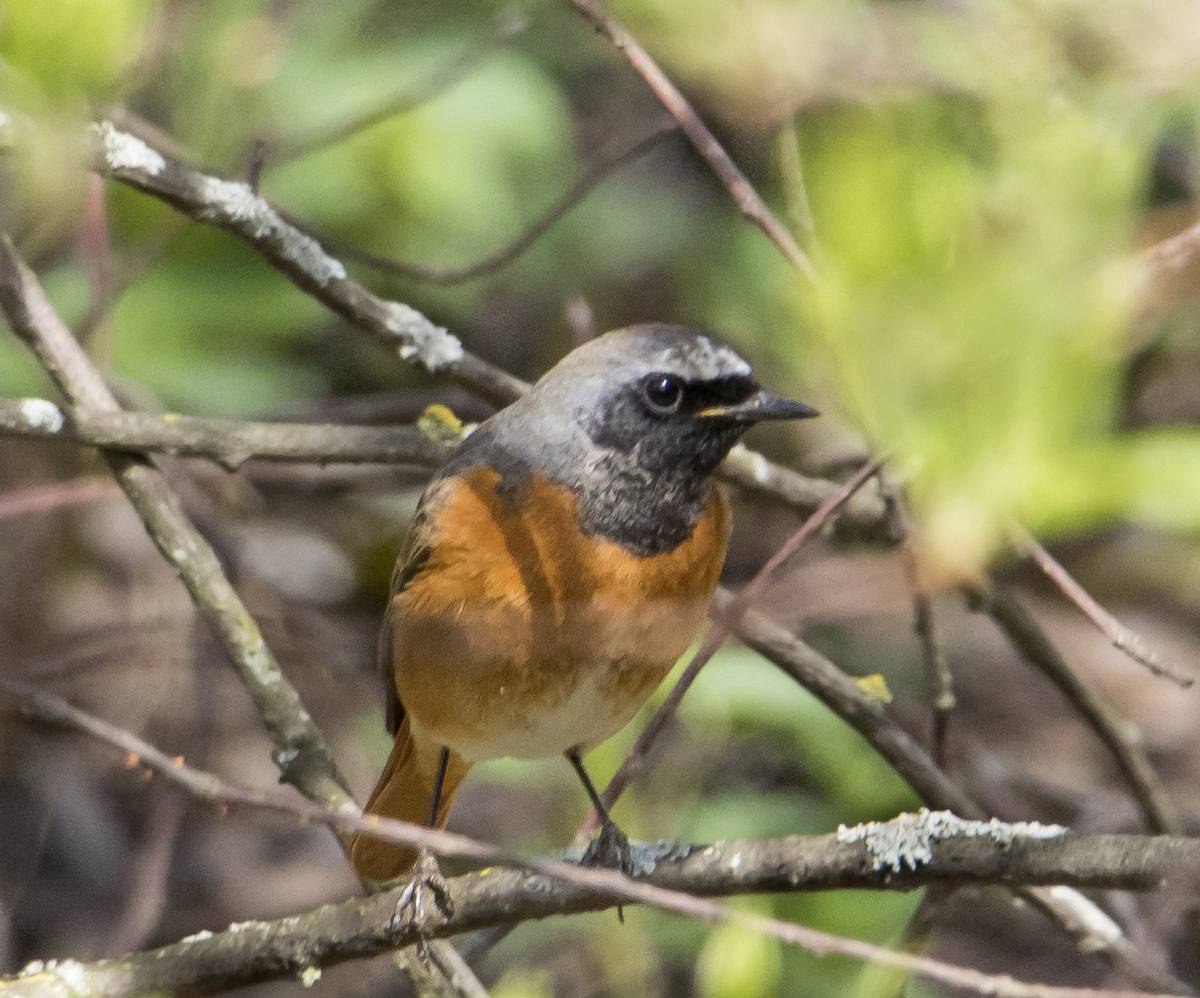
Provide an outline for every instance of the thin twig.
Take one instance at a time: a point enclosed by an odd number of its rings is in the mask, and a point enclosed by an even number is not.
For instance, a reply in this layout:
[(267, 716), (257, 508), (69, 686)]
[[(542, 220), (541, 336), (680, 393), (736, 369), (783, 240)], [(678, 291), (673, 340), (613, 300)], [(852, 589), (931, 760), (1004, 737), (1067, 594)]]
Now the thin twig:
[(683, 95), (635, 38), (596, 0), (569, 0), (571, 6), (613, 44), (645, 82), (670, 114), (676, 119), (696, 150), (728, 190), (743, 215), (757, 226), (804, 277), (815, 283), (817, 275), (812, 263), (790, 232), (776, 217)]
[(934, 757), (940, 767), (946, 770), (948, 763), (948, 735), (950, 719), (956, 707), (953, 676), (938, 630), (931, 596), (927, 585), (913, 524), (905, 503), (901, 500), (899, 507), (905, 538), (901, 546), (901, 559), (910, 593), (913, 609), (913, 629), (920, 643), (932, 710), (931, 743)]
[(1141, 636), (1113, 616), (1068, 572), (1066, 568), (1045, 549), (1030, 532), (1020, 527), (1013, 527), (1013, 534), (1016, 545), (1021, 552), (1032, 559), (1039, 568), (1056, 586), (1096, 627), (1115, 647), (1156, 676), (1170, 680), (1182, 688), (1190, 688), (1195, 682), (1195, 677), (1184, 674), (1165, 664)]
[(673, 121), (659, 126), (635, 141), (602, 157), (583, 172), (567, 191), (513, 239), (499, 249), (469, 264), (441, 267), (400, 260), (366, 251), (341, 238), (327, 233), (319, 234), (310, 228), (297, 224), (340, 252), (344, 257), (379, 271), (407, 278), (443, 284), (462, 283), (496, 271), (512, 263), (530, 248), (565, 215), (581, 202), (604, 180), (623, 166), (640, 158), (667, 136), (675, 133), (679, 128)]
[(159, 453), (210, 458), (233, 471), (249, 459), (302, 462), (409, 464), (432, 469), (444, 461), (452, 449), (413, 426), (385, 427), (320, 424), (271, 423), (138, 412), (114, 411), (72, 416), (47, 399), (0, 399), (0, 435), (69, 441), (90, 446), (143, 453)]
[(1143, 888), (1155, 885), (1166, 871), (1200, 870), (1200, 842), (1187, 838), (1026, 836), (998, 824), (995, 839), (979, 835), (952, 835), (939, 840), (930, 860), (919, 867), (884, 871), (868, 843), (837, 835), (726, 843), (718, 846), (643, 846), (646, 881), (634, 881), (614, 871), (592, 869), (557, 860), (520, 858), (461, 835), (324, 806), (273, 790), (262, 791), (231, 784), (171, 756), (132, 733), (93, 716), (51, 693), (2, 677), (0, 688), (38, 719), (79, 729), (119, 749), (133, 766), (145, 766), (204, 799), (271, 810), (349, 830), (363, 830), (400, 844), (427, 846), (440, 853), (490, 864), (511, 862), (528, 872), (491, 870), (455, 878), (449, 884), (455, 912), (449, 917), (434, 909), (407, 922), (394, 917), (402, 888), (274, 922), (239, 923), (223, 933), (203, 933), (159, 950), (92, 963), (31, 964), (19, 977), (0, 982), (0, 994), (52, 994), (56, 976), (86, 983), (89, 995), (122, 995), (162, 989), (214, 990), (299, 972), (409, 944), (422, 936), (440, 938), (492, 925), (576, 911), (598, 910), (620, 902), (640, 903), (715, 923), (735, 919), (752, 929), (820, 954), (838, 954), (897, 968), (976, 993), (1027, 998), (1144, 997), (1144, 993), (1067, 989), (1019, 982), (758, 916), (746, 916), (697, 896), (858, 885), (900, 888), (931, 881), (1061, 881)]
[(98, 476), (86, 476), (65, 481), (30, 487), (6, 493), (0, 493), (0, 522), (30, 514), (46, 512), (120, 495), (120, 489), (111, 479)]
[(1139, 734), (1130, 722), (1119, 716), (1101, 695), (1087, 686), (1059, 652), (1033, 617), (1012, 595), (995, 587), (977, 583), (966, 591), (969, 606), (989, 614), (1020, 654), (1047, 677), (1076, 709), (1108, 749), (1139, 804), (1148, 827), (1163, 834), (1178, 834), (1181, 829), (1181, 822), (1147, 756)]
[(266, 142), (266, 160), (272, 165), (284, 164), (345, 141), (355, 135), (387, 120), (410, 111), (438, 97), (466, 78), (527, 27), (528, 21), (522, 13), (514, 9), (505, 9), (496, 16), (490, 31), (464, 51), (415, 84), (409, 84), (380, 101), (377, 105), (347, 119), (315, 127), (308, 132), (288, 139)]
[[(774, 574), (804, 544), (879, 470), (885, 458), (880, 457), (868, 462), (824, 501), (800, 527), (761, 568), (733, 601), (713, 615), (713, 621), (700, 647), (690, 660), (669, 694), (641, 733), (603, 793), (604, 802), (610, 810), (628, 784), (644, 766), (651, 747), (675, 713), (684, 696), (703, 668), (738, 624)], [(598, 817), (591, 813), (579, 830), (581, 836), (591, 835)]]

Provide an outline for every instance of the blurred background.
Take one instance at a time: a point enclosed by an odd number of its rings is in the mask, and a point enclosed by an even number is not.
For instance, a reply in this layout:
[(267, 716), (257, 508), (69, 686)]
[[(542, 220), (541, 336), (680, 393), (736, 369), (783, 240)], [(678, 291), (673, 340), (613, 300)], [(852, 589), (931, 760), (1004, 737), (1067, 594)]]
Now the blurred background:
[[(1195, 222), (1200, 175), (1200, 12), (1192, 0), (692, 0), (621, 0), (612, 7), (672, 76), (816, 261), (821, 283), (807, 283), (738, 211), (627, 64), (562, 2), (505, 4), (392, 0), (8, 0), (0, 5), (0, 99), (38, 124), (30, 141), (0, 157), (0, 220), (129, 405), (197, 414), (375, 423), (408, 422), (436, 400), (470, 421), (489, 413), (483, 402), (415, 371), (301, 293), (237, 240), (79, 169), (78, 133), (102, 114), (224, 177), (258, 175), (262, 193), (324, 240), (372, 290), (422, 309), (485, 358), (532, 379), (578, 341), (629, 321), (660, 319), (716, 330), (748, 355), (770, 387), (816, 403), (826, 419), (756, 432), (750, 443), (800, 471), (836, 477), (869, 450), (891, 453), (891, 477), (906, 486), (959, 702), (948, 739), (950, 770), (995, 814), (1101, 832), (1141, 830), (1141, 817), (1110, 757), (1072, 710), (957, 593), (956, 584), (992, 570), (1036, 613), (1082, 676), (1136, 726), (1187, 829), (1198, 829), (1197, 694), (1154, 679), (1122, 656), (1007, 543), (1014, 521), (1035, 531), (1098, 598), (1184, 671), (1200, 672), (1200, 272), (1187, 245), (1146, 249)], [(217, 814), (86, 741), (6, 716), (0, 724), (0, 972), (37, 957), (95, 958), (345, 897), (357, 887), (331, 835), (253, 813)], [(203, 768), (265, 787), (277, 779), (266, 738), (223, 654), (93, 453), (3, 439), (0, 443), (0, 659), (5, 670), (49, 687)], [(164, 462), (364, 798), (388, 750), (373, 656), (389, 571), (423, 480), (417, 469), (249, 464), (237, 474), (174, 459)], [(822, 831), (916, 807), (915, 797), (857, 736), (765, 661), (733, 644), (706, 671), (615, 815), (632, 837), (699, 841)], [(622, 929), (611, 913), (524, 925), (474, 964), (497, 996), (892, 996), (901, 985), (891, 974), (807, 956), (733, 926), (718, 928), (630, 909)], [(927, 744), (931, 711), (903, 565), (896, 549), (828, 538), (809, 546), (770, 589), (766, 608), (856, 675), (883, 675), (901, 723)], [(929, 951), (994, 972), (1083, 986), (1120, 979), (999, 891), (970, 891), (933, 909)], [(480, 766), (459, 797), (450, 827), (532, 853), (563, 848), (587, 811), (568, 766), (554, 762)], [(738, 906), (896, 946), (922, 897), (918, 894), (840, 892), (740, 899)], [(1103, 898), (1144, 952), (1198, 983), (1196, 885), (1181, 883), (1150, 896)], [(726, 583), (742, 584), (798, 523), (795, 513), (740, 494)], [(516, 258), (451, 284), (446, 278), (506, 247), (589, 173), (603, 178)], [(330, 969), (319, 986), (329, 995), (400, 994), (396, 970), (383, 958)], [(16, 339), (0, 329), (0, 396), (53, 395)], [(590, 758), (599, 779), (615, 771), (640, 722)], [(299, 995), (301, 984), (281, 982), (246, 993)], [(405, 263), (389, 270), (362, 264), (363, 252)]]

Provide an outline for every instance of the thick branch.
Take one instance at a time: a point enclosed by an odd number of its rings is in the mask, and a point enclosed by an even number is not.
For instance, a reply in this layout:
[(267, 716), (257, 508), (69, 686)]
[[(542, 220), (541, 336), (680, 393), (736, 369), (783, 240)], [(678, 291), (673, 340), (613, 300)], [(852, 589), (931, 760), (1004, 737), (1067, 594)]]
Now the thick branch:
[(1008, 984), (967, 969), (897, 953), (770, 919), (742, 916), (699, 898), (753, 892), (862, 887), (904, 889), (932, 882), (1076, 883), (1089, 886), (1149, 888), (1169, 873), (1200, 871), (1200, 840), (1107, 836), (1073, 839), (1061, 828), (963, 821), (947, 813), (899, 816), (895, 821), (843, 829), (834, 835), (725, 843), (705, 847), (663, 843), (638, 846), (635, 858), (642, 875), (637, 882), (612, 871), (582, 868), (556, 860), (524, 860), (463, 836), (313, 803), (274, 790), (257, 790), (230, 784), (169, 755), (134, 734), (86, 713), (50, 692), (0, 678), (0, 688), (26, 712), (42, 720), (79, 729), (123, 751), (134, 765), (143, 765), (205, 799), (272, 810), (348, 831), (366, 830), (382, 838), (484, 863), (512, 862), (524, 870), (486, 870), (451, 881), (454, 914), (448, 918), (435, 908), (408, 922), (394, 917), (404, 888), (273, 922), (240, 923), (219, 934), (203, 933), (159, 950), (91, 964), (74, 961), (29, 965), (18, 978), (0, 982), (0, 994), (54, 996), (77, 993), (121, 995), (164, 989), (213, 990), (283, 976), (437, 937), (556, 914), (595, 910), (620, 902), (642, 903), (714, 922), (738, 916), (758, 930), (818, 953), (838, 953), (898, 967), (983, 994), (1048, 995), (1087, 993)]
[[(455, 914), (446, 920), (438, 912), (405, 924), (394, 918), (401, 889), (328, 906), (280, 920), (237, 923), (220, 933), (200, 933), (167, 947), (95, 963), (63, 961), (53, 967), (32, 963), (22, 977), (0, 982), (0, 995), (28, 997), (69, 995), (65, 983), (82, 984), (96, 998), (175, 990), (213, 992), (382, 953), (416, 942), (422, 933), (437, 939), (512, 922), (611, 908), (617, 901), (588, 887), (556, 881), (529, 871), (493, 869), (449, 880)], [(833, 835), (726, 843), (705, 847), (665, 846), (656, 860), (653, 847), (637, 847), (637, 852), (651, 867), (644, 884), (699, 897), (848, 887), (906, 889), (930, 883), (1040, 883), (1071, 882), (1093, 886), (1149, 886), (1172, 872), (1200, 869), (1200, 843), (1193, 839), (1098, 836), (1023, 842), (1007, 851), (982, 838), (956, 838), (940, 843), (931, 862), (920, 870), (883, 875), (872, 869), (874, 861), (861, 845), (841, 843)], [(939, 970), (937, 978), (983, 994), (1115, 997), (1119, 992), (1026, 985), (955, 967), (953, 976)], [(924, 974), (931, 962), (912, 957), (904, 968)], [(983, 990), (969, 980), (988, 981)]]
[(69, 415), (49, 400), (31, 399), (0, 399), (0, 434), (62, 440), (103, 448), (211, 458), (231, 470), (252, 458), (280, 461), (409, 464), (434, 468), (445, 459), (450, 449), (414, 427), (378, 427), (335, 424), (289, 424), (118, 411)]

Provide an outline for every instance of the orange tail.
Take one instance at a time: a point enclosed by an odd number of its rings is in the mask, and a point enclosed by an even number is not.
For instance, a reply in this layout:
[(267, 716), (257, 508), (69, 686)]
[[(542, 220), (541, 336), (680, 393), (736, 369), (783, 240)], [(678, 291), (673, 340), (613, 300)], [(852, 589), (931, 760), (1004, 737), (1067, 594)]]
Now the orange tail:
[[(365, 809), (368, 813), (424, 825), (429, 821), (441, 747), (414, 737), (406, 717), (397, 734), (388, 760)], [(360, 832), (353, 836), (350, 855), (356, 871), (364, 881), (381, 882), (392, 880), (410, 871), (415, 863), (418, 850), (389, 843)], [(453, 797), (469, 768), (469, 764), (455, 753), (451, 752), (444, 781), (435, 827), (444, 827)]]

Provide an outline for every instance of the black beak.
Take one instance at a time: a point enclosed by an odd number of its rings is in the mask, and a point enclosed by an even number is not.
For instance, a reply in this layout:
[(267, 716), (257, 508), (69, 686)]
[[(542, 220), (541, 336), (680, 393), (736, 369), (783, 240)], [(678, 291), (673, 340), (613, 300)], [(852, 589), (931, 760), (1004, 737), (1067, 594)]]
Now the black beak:
[(699, 411), (698, 415), (702, 418), (720, 418), (738, 422), (755, 422), (771, 420), (786, 420), (810, 418), (820, 415), (817, 410), (806, 404), (776, 396), (764, 390), (760, 390), (741, 402), (707, 407)]

